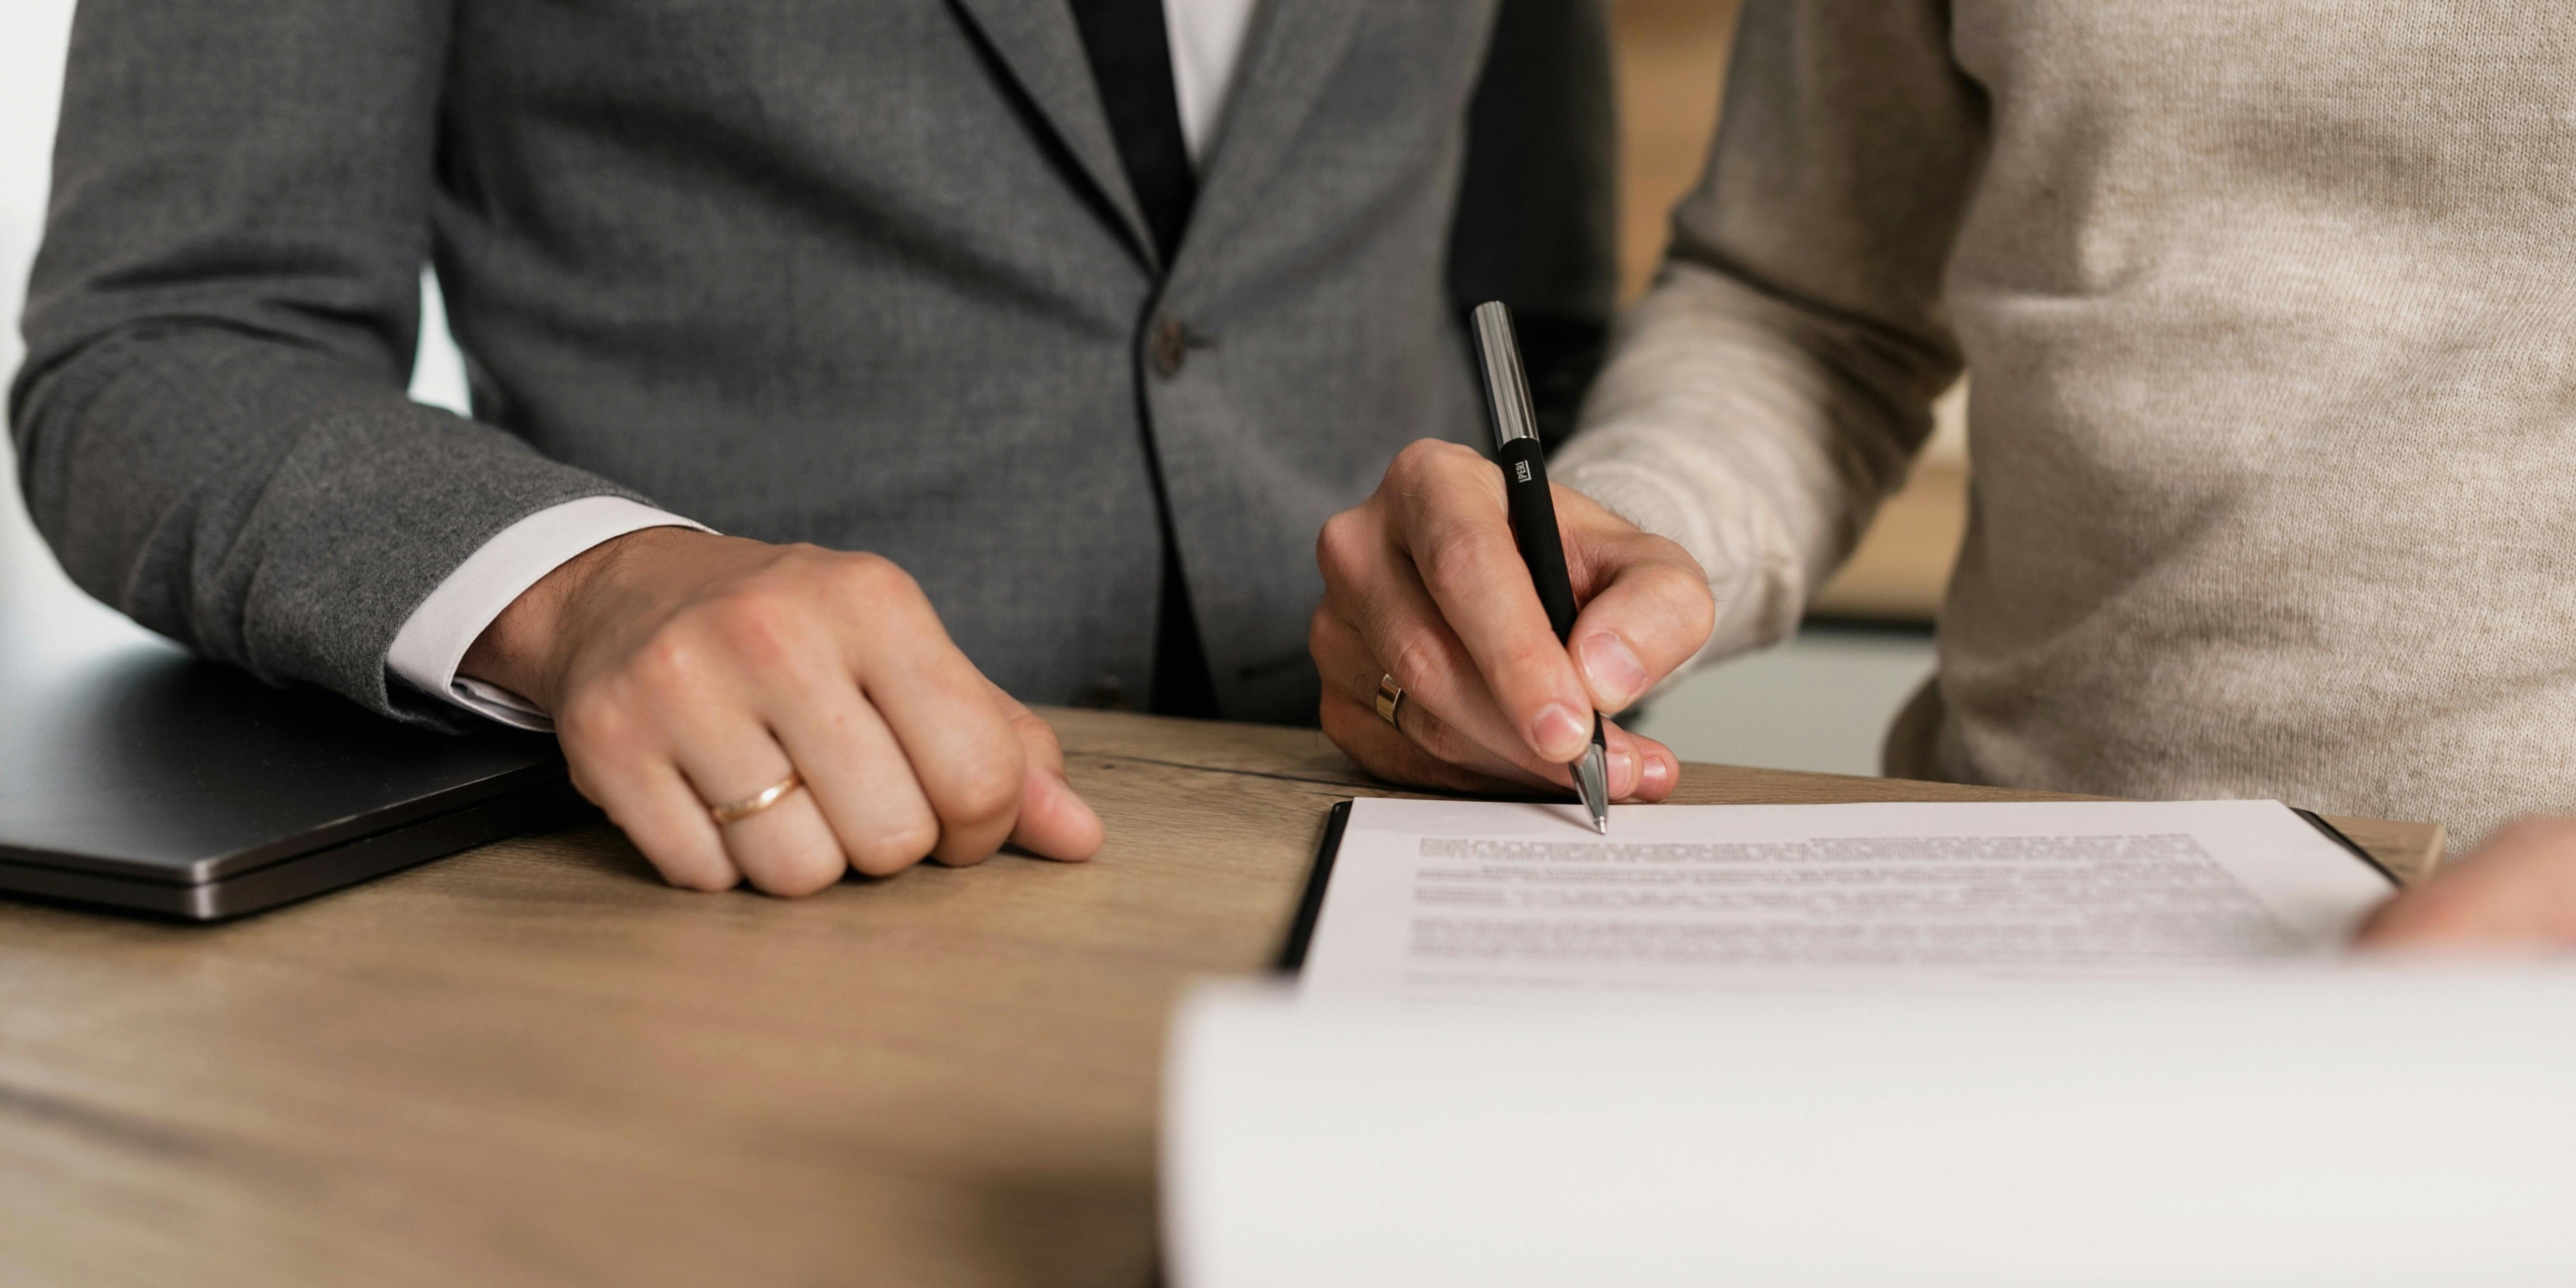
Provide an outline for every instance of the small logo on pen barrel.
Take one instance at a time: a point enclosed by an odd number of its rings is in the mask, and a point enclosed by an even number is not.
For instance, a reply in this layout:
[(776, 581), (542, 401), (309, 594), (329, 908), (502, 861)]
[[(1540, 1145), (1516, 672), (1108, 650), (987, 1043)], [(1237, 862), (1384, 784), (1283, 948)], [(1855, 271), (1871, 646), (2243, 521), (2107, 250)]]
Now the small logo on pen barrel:
[(1529, 462), (1524, 460), (1515, 462), (1515, 473), (1517, 482), (1527, 483), (1531, 481), (1531, 468)]

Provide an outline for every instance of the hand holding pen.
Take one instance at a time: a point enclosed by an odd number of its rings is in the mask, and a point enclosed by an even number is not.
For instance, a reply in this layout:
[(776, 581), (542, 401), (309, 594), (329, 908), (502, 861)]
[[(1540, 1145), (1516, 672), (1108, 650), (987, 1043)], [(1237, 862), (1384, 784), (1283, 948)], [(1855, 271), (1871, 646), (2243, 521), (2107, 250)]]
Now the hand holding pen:
[[(1471, 323), (1496, 455), (1505, 479), (1506, 506), (1517, 548), (1558, 642), (1568, 643), (1576, 615), (1576, 607), (1525, 372), (1507, 307), (1490, 301), (1474, 310)], [(1607, 833), (1608, 804), (1605, 722), (1596, 710), (1591, 721), (1590, 742), (1573, 766), (1575, 789), (1597, 832)]]
[[(1505, 475), (1494, 459), (1463, 445), (1425, 439), (1401, 453), (1370, 500), (1329, 520), (1317, 545), (1327, 592), (1310, 628), (1310, 645), (1323, 679), (1322, 724), (1337, 745), (1373, 774), (1391, 781), (1473, 792), (1571, 791), (1599, 713), (1620, 711), (1699, 649), (1714, 623), (1714, 608), (1699, 564), (1674, 543), (1649, 534), (1561, 485), (1550, 490), (1569, 591), (1578, 608), (1560, 636), (1515, 537)], [(1668, 748), (1601, 721), (1607, 796), (1622, 801), (1660, 801), (1678, 781), (1678, 760)]]

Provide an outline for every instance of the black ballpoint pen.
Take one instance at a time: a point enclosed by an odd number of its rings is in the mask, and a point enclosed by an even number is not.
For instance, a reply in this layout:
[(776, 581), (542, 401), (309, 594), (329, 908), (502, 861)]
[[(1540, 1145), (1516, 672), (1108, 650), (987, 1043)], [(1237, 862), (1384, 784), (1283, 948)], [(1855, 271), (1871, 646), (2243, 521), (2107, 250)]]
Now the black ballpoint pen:
[[(1498, 460), (1505, 477), (1509, 516), (1519, 551), (1559, 642), (1567, 643), (1577, 613), (1524, 372), (1508, 308), (1498, 301), (1477, 305), (1471, 319)], [(1574, 767), (1575, 785), (1598, 833), (1607, 833), (1606, 746), (1603, 722), (1596, 711), (1590, 744)]]

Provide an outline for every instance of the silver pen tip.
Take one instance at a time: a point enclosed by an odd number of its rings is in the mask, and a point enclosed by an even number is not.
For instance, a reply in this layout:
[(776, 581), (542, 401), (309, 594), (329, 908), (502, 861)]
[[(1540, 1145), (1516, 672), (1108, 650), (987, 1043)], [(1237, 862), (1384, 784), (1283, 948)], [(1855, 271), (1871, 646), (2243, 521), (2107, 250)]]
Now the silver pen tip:
[(1607, 807), (1606, 763), (1603, 749), (1596, 745), (1586, 749), (1576, 766), (1577, 787), (1582, 800), (1590, 815), (1598, 833), (1607, 835)]

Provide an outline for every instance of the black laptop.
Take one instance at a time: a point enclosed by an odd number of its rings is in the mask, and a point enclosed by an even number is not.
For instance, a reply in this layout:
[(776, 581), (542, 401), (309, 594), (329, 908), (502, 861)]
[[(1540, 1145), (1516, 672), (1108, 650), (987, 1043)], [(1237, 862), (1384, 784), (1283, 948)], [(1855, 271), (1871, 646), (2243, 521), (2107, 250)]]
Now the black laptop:
[(519, 832), (582, 818), (552, 737), (491, 727), (462, 737), (398, 725), (323, 691), (276, 689), (230, 668), (200, 660), (86, 599), (44, 594), (0, 596), (0, 891), (193, 920), (216, 920), (272, 908)]

